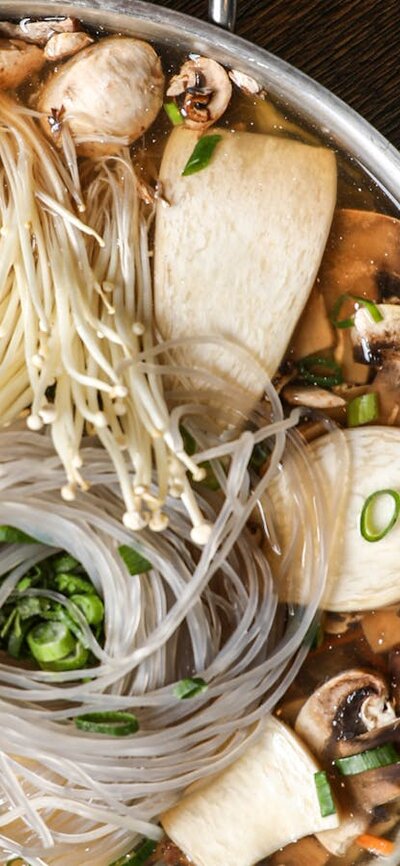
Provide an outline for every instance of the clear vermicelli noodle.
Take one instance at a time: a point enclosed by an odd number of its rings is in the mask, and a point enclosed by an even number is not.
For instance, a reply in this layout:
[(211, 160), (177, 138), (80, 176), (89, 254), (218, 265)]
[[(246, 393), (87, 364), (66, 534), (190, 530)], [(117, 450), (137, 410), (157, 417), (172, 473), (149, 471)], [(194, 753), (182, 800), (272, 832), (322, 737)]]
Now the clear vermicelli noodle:
[[(5, 545), (0, 555), (0, 573), (9, 575), (2, 585), (2, 606), (28, 568), (59, 548), (78, 558), (105, 603), (105, 641), (101, 647), (82, 616), (81, 629), (96, 662), (89, 668), (52, 673), (1, 662), (0, 744), (5, 773), (19, 793), (18, 799), (3, 800), (0, 823), (4, 849), (34, 865), (44, 862), (65, 866), (83, 862), (104, 866), (131, 847), (136, 833), (158, 839), (157, 817), (187, 785), (230, 763), (257, 732), (257, 723), (275, 704), (295, 675), (307, 651), (309, 633), (324, 586), (328, 538), (320, 520), (318, 487), (302, 446), (303, 482), (295, 492), (300, 508), (294, 530), (308, 573), (305, 577), (313, 596), (307, 605), (279, 605), (268, 558), (255, 543), (245, 523), (284, 459), (286, 429), (297, 421), (297, 413), (291, 420), (275, 419), (270, 438), (267, 425), (253, 433), (245, 432), (227, 446), (230, 468), (223, 470), (226, 492), (207, 499), (196, 493), (196, 502), (214, 528), (204, 549), (192, 548), (190, 519), (180, 499), (169, 498), (166, 507), (170, 525), (161, 536), (148, 530), (133, 535), (120, 523), (124, 507), (115, 471), (107, 454), (87, 439), (82, 448), (90, 490), (66, 504), (59, 498), (59, 484), (64, 468), (54, 455), (49, 437), (29, 432), (4, 432), (0, 438), (0, 524), (8, 523), (39, 539), (40, 545)], [(87, 712), (134, 711), (141, 725), (138, 732), (127, 738), (94, 735), (76, 729), (73, 719)], [(255, 437), (261, 436), (270, 446), (270, 466), (254, 486), (248, 468)], [(130, 576), (117, 549), (121, 545), (132, 545), (153, 563), (151, 572)], [(178, 680), (200, 674), (209, 688), (191, 701), (177, 699), (174, 689)], [(56, 592), (54, 597), (67, 608), (70, 601)], [(27, 598), (42, 594), (33, 588), (24, 591)]]

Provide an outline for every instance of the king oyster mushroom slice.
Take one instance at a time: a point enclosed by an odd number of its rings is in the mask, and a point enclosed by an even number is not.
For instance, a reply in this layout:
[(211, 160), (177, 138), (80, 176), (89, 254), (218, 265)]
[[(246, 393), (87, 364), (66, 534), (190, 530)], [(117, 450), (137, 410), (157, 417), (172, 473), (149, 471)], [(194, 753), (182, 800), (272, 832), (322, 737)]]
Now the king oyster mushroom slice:
[(104, 39), (82, 50), (50, 75), (39, 95), (38, 108), (43, 114), (42, 125), (46, 133), (58, 142), (52, 131), (53, 126), (48, 120), (58, 113), (62, 115), (76, 141), (79, 152), (90, 155), (98, 153), (112, 153), (115, 149), (114, 138), (120, 142), (131, 143), (141, 136), (154, 120), (162, 104), (164, 78), (159, 57), (149, 43), (130, 37), (111, 36)]
[[(182, 176), (182, 171), (198, 140), (195, 132), (177, 126), (172, 132), (163, 155), (160, 178), (170, 208), (157, 207), (155, 255), (155, 307), (159, 330), (164, 338), (215, 336), (225, 337), (245, 348), (257, 359), (271, 378), (276, 373), (317, 274), (329, 231), (336, 199), (336, 162), (331, 151), (276, 137), (243, 132), (215, 131), (222, 136), (207, 167), (192, 176)], [(256, 397), (263, 391), (264, 373), (258, 375), (239, 357), (221, 347), (196, 344), (195, 340), (178, 355), (183, 363), (199, 367), (237, 382)]]
[[(310, 697), (302, 707), (295, 723), (296, 732), (318, 757), (330, 760), (339, 754), (338, 744), (345, 740), (352, 741), (356, 736), (391, 724), (396, 718), (393, 708), (389, 701), (387, 684), (384, 678), (372, 672), (359, 669), (346, 670), (322, 684)], [(316, 834), (319, 841), (333, 854), (342, 856), (355, 838), (366, 830), (370, 820), (360, 807), (342, 817), (339, 828)]]
[(232, 87), (227, 72), (219, 63), (209, 58), (201, 56), (184, 62), (179, 73), (171, 79), (167, 92), (167, 96), (182, 97), (182, 106), (181, 110), (184, 121), (186, 127), (196, 130), (204, 130), (215, 122), (224, 114), (232, 95)]
[(233, 764), (191, 791), (175, 806), (161, 816), (161, 822), (166, 832), (195, 866), (225, 866), (230, 863), (236, 866), (251, 866), (290, 842), (318, 831), (339, 826), (337, 814), (322, 818), (313, 775), (319, 770), (318, 764), (298, 737), (285, 725), (270, 715), (264, 722), (260, 736)]
[(89, 34), (82, 31), (75, 32), (65, 32), (57, 33), (51, 36), (45, 46), (44, 51), (47, 60), (54, 61), (61, 60), (74, 55), (94, 42), (93, 38)]
[(0, 90), (16, 88), (42, 68), (46, 60), (43, 51), (38, 47), (16, 39), (0, 39)]
[(71, 32), (81, 30), (80, 22), (75, 18), (69, 17), (48, 17), (41, 20), (36, 20), (29, 18), (24, 18), (18, 23), (3, 21), (0, 22), (0, 32), (9, 37), (20, 39), (28, 43), (44, 46), (48, 40), (54, 33)]
[[(366, 499), (377, 490), (392, 489), (400, 491), (400, 429), (381, 426), (370, 426), (350, 429), (320, 437), (309, 445), (309, 456), (333, 531), (330, 547), (327, 582), (322, 604), (324, 609), (338, 612), (370, 610), (400, 601), (399, 565), (400, 519), (380, 542), (371, 543), (362, 536), (360, 529), (361, 513)], [(276, 528), (283, 549), (289, 549), (292, 534), (291, 497), (283, 476), (270, 487), (269, 496), (275, 511)], [(306, 602), (309, 590), (298, 581), (289, 580), (280, 587), (281, 597), (294, 602)], [(374, 508), (376, 523), (388, 524), (393, 503), (385, 497), (379, 497)]]

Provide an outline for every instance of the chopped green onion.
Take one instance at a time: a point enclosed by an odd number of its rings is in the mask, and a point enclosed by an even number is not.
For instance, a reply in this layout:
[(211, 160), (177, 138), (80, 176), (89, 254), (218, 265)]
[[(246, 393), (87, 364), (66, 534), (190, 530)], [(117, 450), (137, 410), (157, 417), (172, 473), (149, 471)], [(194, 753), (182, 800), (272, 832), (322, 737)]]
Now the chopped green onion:
[(339, 296), (332, 309), (330, 317), (332, 323), (336, 328), (341, 329), (350, 328), (354, 326), (354, 314), (350, 317), (339, 319), (339, 315), (342, 307), (345, 302), (351, 300), (355, 302), (359, 306), (365, 307), (369, 313), (374, 322), (378, 322), (383, 320), (383, 317), (380, 311), (374, 302), (359, 296), (346, 293)]
[(109, 865), (112, 866), (143, 866), (149, 858), (154, 852), (158, 844), (154, 840), (146, 839), (137, 849), (123, 856)]
[(186, 678), (177, 683), (174, 689), (174, 695), (180, 699), (186, 699), (194, 697), (205, 692), (208, 688), (207, 684), (203, 679), (198, 677), (199, 678)]
[(111, 736), (127, 736), (136, 733), (139, 728), (139, 724), (135, 715), (128, 712), (108, 711), (104, 712), (95, 712), (75, 717), (74, 721), (77, 728), (85, 732), (103, 734)]
[(93, 584), (87, 579), (71, 573), (59, 573), (54, 577), (54, 582), (59, 592), (63, 593), (69, 596), (76, 594), (83, 594), (87, 595), (96, 594)]
[(68, 554), (60, 554), (53, 558), (52, 562), (52, 566), (54, 570), (57, 574), (62, 573), (68, 573), (76, 569), (81, 567), (79, 561), (72, 556)]
[(164, 103), (164, 109), (169, 119), (174, 127), (183, 123), (183, 117), (179, 109), (179, 108), (175, 102), (171, 101), (171, 102)]
[(314, 780), (315, 784), (320, 808), (321, 816), (326, 817), (336, 813), (336, 809), (332, 794), (331, 787), (327, 775), (325, 771), (319, 771), (314, 774)]
[[(362, 509), (360, 520), (360, 528), (361, 534), (366, 541), (371, 542), (379, 541), (386, 536), (396, 523), (400, 514), (400, 495), (396, 490), (390, 489), (382, 489), (374, 492), (366, 499)], [(377, 500), (383, 496), (388, 496), (392, 498), (393, 502), (393, 510), (386, 525), (380, 529), (376, 525), (374, 521), (374, 507), (377, 503)]]
[(71, 600), (82, 612), (90, 625), (98, 625), (104, 620), (104, 606), (102, 601), (98, 595), (94, 594), (77, 594), (71, 596)]
[(78, 640), (75, 645), (75, 649), (68, 655), (61, 659), (52, 662), (42, 663), (41, 665), (42, 669), (56, 672), (81, 669), (87, 664), (89, 657), (89, 651)]
[(349, 427), (357, 427), (369, 423), (379, 417), (379, 403), (378, 396), (374, 391), (354, 398), (347, 406), (347, 423)]
[(122, 545), (117, 549), (126, 566), (130, 574), (133, 575), (144, 573), (152, 569), (152, 566), (150, 562), (133, 548), (126, 545)]
[[(311, 355), (301, 359), (298, 363), (298, 370), (300, 375), (303, 380), (311, 384), (327, 388), (343, 383), (343, 377), (341, 369), (337, 362), (332, 359), (321, 356)], [(333, 371), (324, 373), (323, 368), (327, 371)], [(319, 368), (323, 372), (318, 372)]]
[(357, 775), (366, 771), (399, 763), (400, 756), (393, 744), (388, 744), (351, 756), (336, 759), (335, 763), (341, 774), (347, 776)]
[(57, 621), (49, 621), (37, 625), (28, 633), (27, 640), (29, 648), (34, 658), (39, 662), (52, 662), (63, 658), (72, 652), (75, 647), (75, 641), (70, 631), (64, 623)]
[(30, 536), (21, 530), (11, 526), (6, 525), (2, 525), (0, 528), (0, 543), (38, 543), (36, 539)]
[(215, 149), (218, 143), (222, 140), (222, 136), (218, 134), (211, 134), (200, 138), (197, 143), (182, 172), (182, 176), (189, 176), (202, 170), (208, 166), (210, 162)]

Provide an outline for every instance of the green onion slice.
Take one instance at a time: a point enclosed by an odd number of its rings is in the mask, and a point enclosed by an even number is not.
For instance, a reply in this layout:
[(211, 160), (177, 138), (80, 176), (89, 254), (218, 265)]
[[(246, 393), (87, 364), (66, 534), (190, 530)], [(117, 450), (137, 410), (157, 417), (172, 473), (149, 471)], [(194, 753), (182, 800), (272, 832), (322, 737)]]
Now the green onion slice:
[(111, 736), (127, 736), (136, 733), (139, 728), (139, 724), (135, 715), (129, 712), (109, 711), (103, 712), (95, 712), (75, 717), (74, 721), (77, 728), (83, 731), (91, 733), (103, 734)]
[(174, 126), (181, 125), (183, 122), (183, 117), (178, 106), (175, 102), (171, 101), (164, 103), (163, 107), (169, 119)]
[(314, 780), (320, 807), (321, 816), (326, 817), (336, 813), (336, 809), (329, 781), (325, 771), (319, 771), (314, 774)]
[(109, 865), (111, 866), (142, 866), (154, 852), (158, 843), (153, 840), (146, 839), (137, 849), (123, 856), (116, 861)]
[(298, 370), (300, 375), (303, 380), (311, 384), (327, 388), (343, 383), (343, 377), (341, 369), (335, 360), (321, 356), (311, 355), (301, 359), (298, 363)]
[(30, 650), (34, 658), (39, 662), (53, 662), (63, 658), (71, 653), (75, 647), (75, 641), (73, 636), (67, 627), (63, 622), (55, 621), (48, 621), (37, 625), (27, 634), (27, 642)]
[(21, 530), (11, 526), (7, 525), (0, 525), (0, 543), (38, 543), (36, 539), (30, 536)]
[(96, 591), (93, 585), (88, 579), (72, 573), (57, 573), (54, 578), (54, 582), (59, 592), (63, 593), (69, 596), (76, 594), (83, 594), (87, 595), (96, 594)]
[(194, 697), (205, 692), (208, 687), (206, 682), (202, 678), (199, 677), (195, 678), (186, 678), (177, 683), (174, 688), (174, 695), (180, 699), (186, 699)]
[(219, 134), (212, 134), (201, 137), (198, 141), (182, 172), (182, 176), (189, 176), (202, 170), (208, 166), (210, 162), (215, 149), (218, 143), (222, 140), (222, 136)]
[(373, 321), (378, 322), (383, 320), (383, 316), (374, 302), (368, 299), (358, 296), (346, 293), (339, 296), (332, 309), (330, 317), (332, 323), (336, 328), (341, 329), (350, 328), (354, 326), (354, 312), (351, 317), (347, 317), (342, 319), (339, 318), (340, 312), (345, 302), (351, 300), (359, 306), (365, 307), (370, 315)]
[(90, 625), (98, 625), (104, 620), (104, 606), (102, 601), (99, 596), (93, 593), (94, 594), (75, 594), (71, 596), (71, 600), (82, 612)]
[(391, 765), (399, 762), (400, 756), (393, 744), (385, 744), (385, 745), (351, 756), (335, 759), (336, 766), (342, 775), (347, 776), (357, 775), (366, 771)]
[(126, 545), (122, 545), (117, 549), (126, 566), (130, 574), (133, 575), (144, 573), (152, 569), (151, 563), (143, 556), (134, 549)]
[(79, 561), (69, 554), (60, 554), (52, 559), (52, 566), (54, 570), (57, 574), (62, 573), (68, 573), (75, 570), (76, 568), (81, 567)]
[(347, 406), (347, 423), (349, 427), (358, 427), (376, 420), (379, 416), (379, 402), (377, 392), (372, 392), (354, 398)]
[[(360, 522), (360, 528), (361, 534), (366, 541), (371, 542), (379, 541), (387, 535), (396, 523), (400, 514), (400, 494), (395, 490), (389, 488), (375, 491), (366, 499), (361, 513)], [(393, 501), (393, 510), (386, 525), (381, 528), (378, 528), (374, 519), (374, 513), (375, 507), (378, 501), (383, 496), (389, 496)]]
[(57, 661), (42, 663), (41, 667), (45, 670), (56, 672), (83, 669), (86, 665), (89, 658), (89, 651), (78, 640), (75, 645), (75, 649), (68, 655)]

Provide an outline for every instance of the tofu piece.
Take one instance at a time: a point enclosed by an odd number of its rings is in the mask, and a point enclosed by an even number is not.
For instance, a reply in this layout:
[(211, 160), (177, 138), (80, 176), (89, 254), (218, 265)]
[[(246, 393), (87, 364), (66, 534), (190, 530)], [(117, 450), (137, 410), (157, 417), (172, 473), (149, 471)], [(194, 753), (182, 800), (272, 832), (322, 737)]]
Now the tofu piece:
[[(177, 126), (170, 135), (161, 164), (160, 179), (168, 207), (160, 201), (157, 208), (155, 251), (155, 307), (158, 326), (164, 339), (217, 335), (223, 336), (246, 348), (271, 378), (276, 373), (312, 288), (326, 244), (336, 200), (336, 163), (333, 151), (274, 136), (214, 129), (223, 138), (216, 146), (209, 165), (194, 175), (182, 177), (182, 171), (198, 140), (196, 132)], [(179, 352), (180, 361), (220, 374), (258, 396), (262, 390), (263, 376), (232, 352), (210, 345), (199, 346), (194, 343)]]
[(173, 841), (196, 866), (251, 866), (287, 844), (312, 833), (337, 827), (339, 822), (336, 814), (322, 818), (313, 775), (319, 770), (318, 764), (296, 735), (284, 724), (271, 715), (264, 721), (262, 735), (244, 754), (229, 767), (189, 793), (180, 803), (162, 815), (161, 822), (167, 834)]

